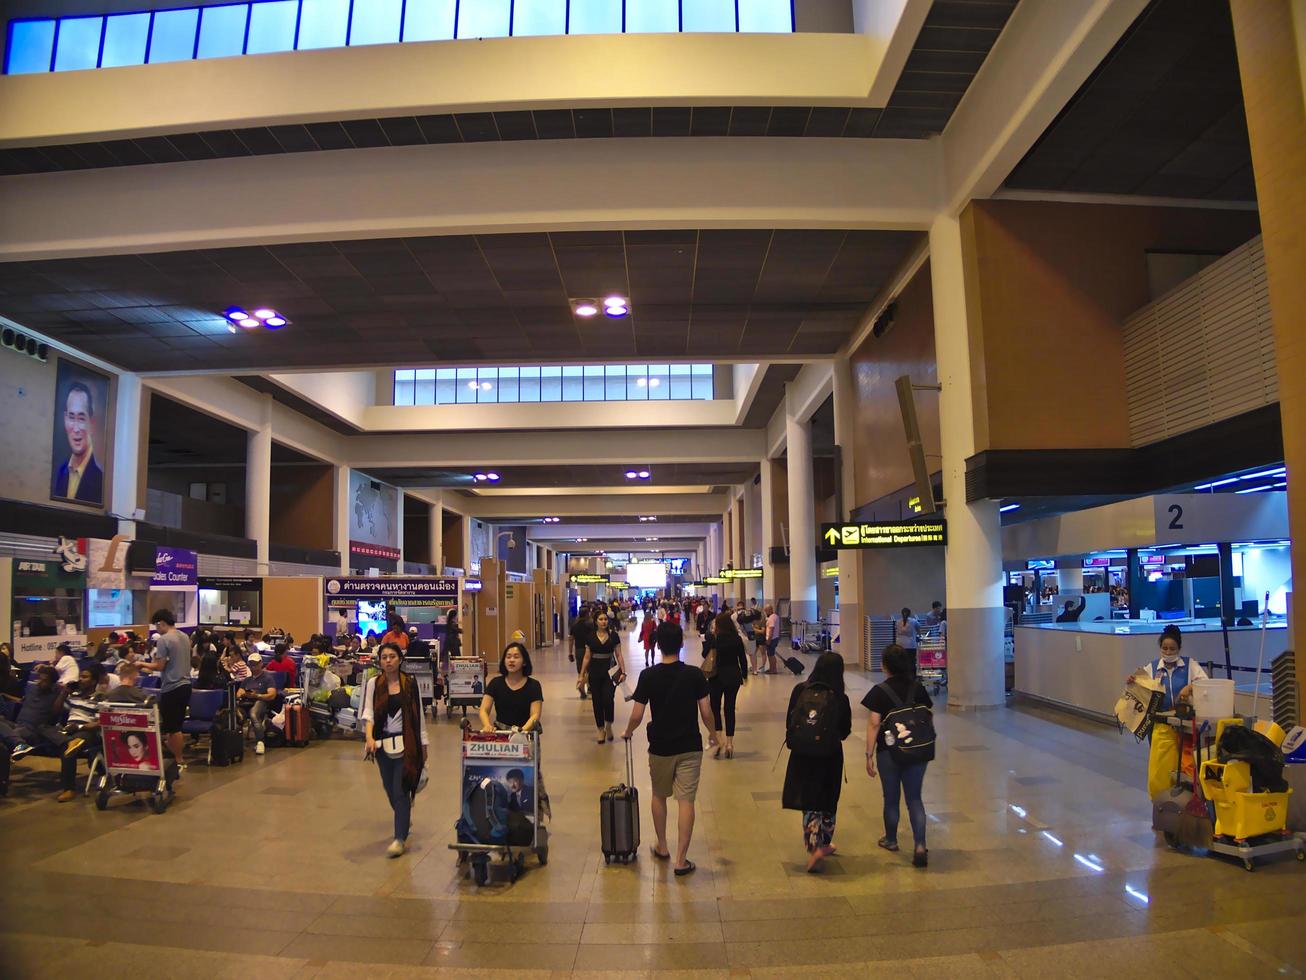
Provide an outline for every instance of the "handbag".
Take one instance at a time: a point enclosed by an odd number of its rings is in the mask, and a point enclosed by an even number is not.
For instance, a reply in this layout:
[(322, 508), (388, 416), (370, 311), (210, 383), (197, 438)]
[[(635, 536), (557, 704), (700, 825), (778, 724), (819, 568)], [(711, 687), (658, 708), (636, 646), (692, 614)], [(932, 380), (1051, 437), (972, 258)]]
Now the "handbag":
[(380, 745), (382, 749), (388, 757), (393, 759), (402, 758), (404, 754), (404, 736), (402, 734), (398, 735), (385, 736), (381, 740)]

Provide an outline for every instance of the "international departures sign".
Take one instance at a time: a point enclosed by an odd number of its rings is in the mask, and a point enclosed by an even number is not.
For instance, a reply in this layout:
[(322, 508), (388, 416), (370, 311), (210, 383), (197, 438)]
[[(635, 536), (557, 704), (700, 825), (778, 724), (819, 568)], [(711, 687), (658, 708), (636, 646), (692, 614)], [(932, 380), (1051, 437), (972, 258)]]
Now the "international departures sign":
[(937, 546), (946, 545), (946, 520), (936, 520), (905, 522), (874, 522), (826, 523), (821, 525), (820, 540), (823, 545), (834, 548), (847, 549), (872, 549)]

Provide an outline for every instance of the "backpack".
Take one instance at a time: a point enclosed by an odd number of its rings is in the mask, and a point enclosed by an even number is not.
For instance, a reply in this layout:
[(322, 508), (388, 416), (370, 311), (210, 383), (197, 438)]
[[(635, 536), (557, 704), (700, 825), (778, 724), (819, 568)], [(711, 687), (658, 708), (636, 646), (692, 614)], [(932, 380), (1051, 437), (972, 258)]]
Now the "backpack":
[(921, 682), (915, 681), (910, 693), (914, 703), (906, 704), (886, 681), (878, 686), (892, 702), (893, 708), (881, 721), (881, 737), (885, 746), (899, 766), (908, 766), (928, 762), (934, 760), (936, 735), (931, 709), (915, 701), (915, 693)]
[(832, 689), (820, 683), (808, 683), (799, 694), (787, 719), (786, 744), (794, 754), (811, 757), (829, 758), (839, 754), (841, 750), (838, 721), (838, 694)]

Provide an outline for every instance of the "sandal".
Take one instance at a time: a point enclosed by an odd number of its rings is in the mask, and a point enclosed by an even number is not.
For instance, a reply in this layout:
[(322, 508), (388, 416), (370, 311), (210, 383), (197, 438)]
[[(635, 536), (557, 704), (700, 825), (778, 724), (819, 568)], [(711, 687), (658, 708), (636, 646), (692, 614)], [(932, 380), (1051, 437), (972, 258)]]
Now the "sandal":
[(670, 860), (671, 856), (669, 852), (665, 853), (661, 853), (656, 850), (655, 845), (650, 845), (650, 851), (655, 858), (659, 860), (666, 861)]
[(896, 852), (900, 849), (897, 843), (893, 841), (889, 841), (887, 837), (881, 837), (877, 843), (878, 846), (888, 851)]
[(686, 876), (692, 873), (696, 870), (696, 866), (693, 861), (687, 860), (684, 868), (673, 868), (675, 876), (680, 877)]

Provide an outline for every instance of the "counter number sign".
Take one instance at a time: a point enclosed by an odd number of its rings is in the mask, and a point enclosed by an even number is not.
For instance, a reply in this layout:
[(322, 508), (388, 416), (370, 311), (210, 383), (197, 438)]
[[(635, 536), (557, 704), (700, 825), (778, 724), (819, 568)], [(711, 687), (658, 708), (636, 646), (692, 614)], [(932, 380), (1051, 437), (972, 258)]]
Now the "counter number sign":
[(821, 524), (821, 543), (827, 547), (847, 549), (875, 549), (909, 547), (925, 547), (946, 545), (946, 520), (925, 521)]

